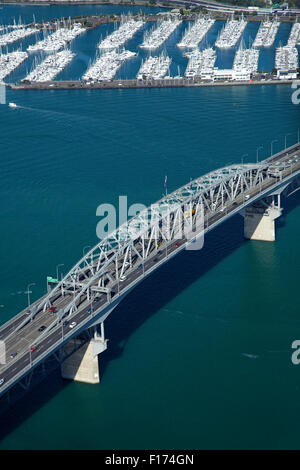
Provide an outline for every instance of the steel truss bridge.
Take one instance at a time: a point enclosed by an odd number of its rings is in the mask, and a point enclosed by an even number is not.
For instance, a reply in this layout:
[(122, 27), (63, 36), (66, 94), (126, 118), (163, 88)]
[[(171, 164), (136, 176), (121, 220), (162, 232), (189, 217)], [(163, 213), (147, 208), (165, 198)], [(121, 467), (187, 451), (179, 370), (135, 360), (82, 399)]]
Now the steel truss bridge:
[[(6, 343), (6, 364), (0, 365), (1, 397), (18, 383), (25, 388), (29, 385), (32, 372), (48, 358), (53, 355), (60, 363), (65, 357), (63, 351), (70, 340), (101, 325), (101, 337), (104, 342), (103, 322), (124, 297), (146, 277), (184, 249), (200, 249), (204, 235), (226, 220), (259, 200), (269, 200), (293, 183), (297, 189), (300, 185), (300, 142), (295, 145), (282, 151), (259, 163), (230, 165), (211, 172), (192, 181), (173, 192), (126, 222), (87, 252), (53, 289), (0, 327), (0, 339)], [(34, 351), (29, 351), (33, 346), (38, 346)], [(43, 324), (44, 330), (38, 331)], [(70, 328), (72, 322), (77, 324)], [(10, 357), (16, 352), (16, 357)]]

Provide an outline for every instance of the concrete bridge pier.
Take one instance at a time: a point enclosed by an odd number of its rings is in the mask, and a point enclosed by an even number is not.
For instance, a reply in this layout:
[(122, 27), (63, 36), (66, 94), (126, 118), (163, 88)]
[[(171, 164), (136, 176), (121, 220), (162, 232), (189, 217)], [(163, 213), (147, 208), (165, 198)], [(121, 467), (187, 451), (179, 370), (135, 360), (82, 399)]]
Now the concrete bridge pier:
[(244, 218), (244, 237), (251, 240), (270, 241), (275, 241), (276, 236), (275, 233), (275, 220), (282, 215), (282, 209), (280, 205), (280, 194), (275, 194), (257, 202), (243, 210), (241, 214)]
[[(107, 349), (107, 339), (105, 339), (104, 330), (104, 322), (101, 322), (100, 325), (95, 325), (92, 327), (93, 337), (86, 343), (61, 363), (61, 374), (63, 378), (87, 383), (92, 384), (96, 384), (100, 382), (100, 375), (99, 370), (98, 355)], [(79, 340), (75, 338), (70, 340), (66, 347), (72, 348), (73, 350)]]

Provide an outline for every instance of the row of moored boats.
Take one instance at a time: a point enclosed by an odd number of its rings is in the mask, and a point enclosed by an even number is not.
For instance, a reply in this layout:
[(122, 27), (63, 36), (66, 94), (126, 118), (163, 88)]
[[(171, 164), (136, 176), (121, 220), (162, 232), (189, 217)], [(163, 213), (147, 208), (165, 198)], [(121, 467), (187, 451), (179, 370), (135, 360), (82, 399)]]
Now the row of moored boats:
[(39, 64), (27, 75), (25, 79), (30, 81), (39, 82), (44, 82), (53, 80), (74, 58), (75, 54), (68, 50), (64, 50), (50, 55)]
[(88, 69), (84, 75), (83, 80), (101, 81), (102, 80), (112, 80), (120, 68), (127, 60), (132, 58), (136, 56), (137, 54), (133, 52), (125, 50), (118, 52), (114, 50), (109, 52), (106, 52), (96, 59), (92, 65)]
[(273, 44), (279, 28), (280, 24), (277, 20), (273, 21), (268, 20), (261, 23), (257, 34), (253, 44), (253, 47), (271, 47)]
[(181, 20), (175, 19), (171, 19), (159, 22), (159, 24), (151, 30), (146, 32), (144, 36), (144, 40), (140, 47), (147, 49), (156, 49), (162, 45), (182, 22)]
[(241, 20), (236, 20), (232, 19), (227, 22), (225, 26), (222, 30), (215, 44), (217, 48), (225, 49), (234, 47), (237, 43), (241, 37), (247, 25), (247, 23), (242, 16)]

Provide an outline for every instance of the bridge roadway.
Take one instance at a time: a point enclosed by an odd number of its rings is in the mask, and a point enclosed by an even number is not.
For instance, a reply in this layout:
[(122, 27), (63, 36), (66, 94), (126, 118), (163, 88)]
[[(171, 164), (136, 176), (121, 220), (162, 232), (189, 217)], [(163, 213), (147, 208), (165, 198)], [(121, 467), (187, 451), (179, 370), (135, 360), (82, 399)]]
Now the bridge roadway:
[[(25, 376), (45, 359), (59, 349), (71, 339), (98, 321), (103, 321), (111, 311), (127, 294), (131, 290), (148, 275), (169, 259), (185, 248), (188, 242), (185, 238), (176, 240), (174, 244), (174, 239), (162, 242), (151, 249), (143, 264), (137, 255), (123, 278), (112, 281), (109, 286), (110, 295), (104, 292), (97, 291), (93, 298), (89, 298), (85, 292), (80, 298), (76, 310), (70, 315), (60, 320), (54, 327), (50, 327), (57, 313), (50, 313), (48, 308), (39, 310), (34, 317), (28, 314), (46, 298), (46, 294), (24, 310), (0, 327), (0, 340), (5, 341), (6, 349), (6, 364), (0, 366), (0, 380), (5, 379), (0, 388), (0, 396)], [(267, 195), (281, 186), (285, 185), (300, 174), (300, 143), (299, 143), (259, 163), (258, 165), (272, 167), (273, 175), (269, 177), (261, 184), (249, 191), (241, 193), (233, 200), (228, 199), (222, 208), (217, 211), (204, 214), (204, 233), (208, 232), (230, 217), (249, 205)], [(51, 303), (59, 312), (67, 306), (75, 295), (69, 292), (63, 296), (59, 291)], [(50, 328), (45, 335), (37, 330), (43, 325)], [(31, 345), (37, 345), (37, 350), (30, 352)], [(118, 270), (121, 269), (122, 260), (118, 259)], [(9, 356), (16, 351), (17, 355), (13, 359)], [(76, 327), (70, 328), (71, 322), (76, 322)], [(25, 319), (29, 321), (20, 328)], [(278, 170), (280, 176), (276, 176), (276, 167)], [(142, 248), (137, 246), (140, 253)], [(69, 324), (64, 324), (66, 320)]]

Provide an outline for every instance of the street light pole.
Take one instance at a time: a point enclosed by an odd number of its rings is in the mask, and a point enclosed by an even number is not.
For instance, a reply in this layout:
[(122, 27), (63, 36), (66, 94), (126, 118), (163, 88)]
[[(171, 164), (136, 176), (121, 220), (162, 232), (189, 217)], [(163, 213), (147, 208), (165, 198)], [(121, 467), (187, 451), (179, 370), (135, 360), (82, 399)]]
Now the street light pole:
[(256, 161), (258, 164), (258, 154), (259, 150), (263, 149), (263, 146), (261, 146), (257, 148), (256, 157)]
[(31, 283), (27, 286), (27, 290), (26, 292), (28, 295), (28, 307), (30, 307), (30, 293), (33, 293), (28, 289), (32, 286), (35, 286), (35, 283)]
[(244, 157), (249, 156), (248, 154), (243, 154), (241, 158), (242, 165), (244, 162)]
[(85, 250), (86, 248), (90, 248), (92, 247), (88, 245), (84, 247), (83, 250), (83, 258), (85, 255)]
[(287, 146), (287, 137), (291, 135), (291, 133), (289, 133), (285, 135), (285, 150)]
[(57, 265), (56, 268), (56, 278), (58, 281), (58, 270), (60, 266), (65, 266), (63, 265), (65, 264), (61, 263)]
[(273, 154), (273, 143), (278, 142), (278, 140), (276, 139), (272, 141), (271, 144), (271, 157)]

